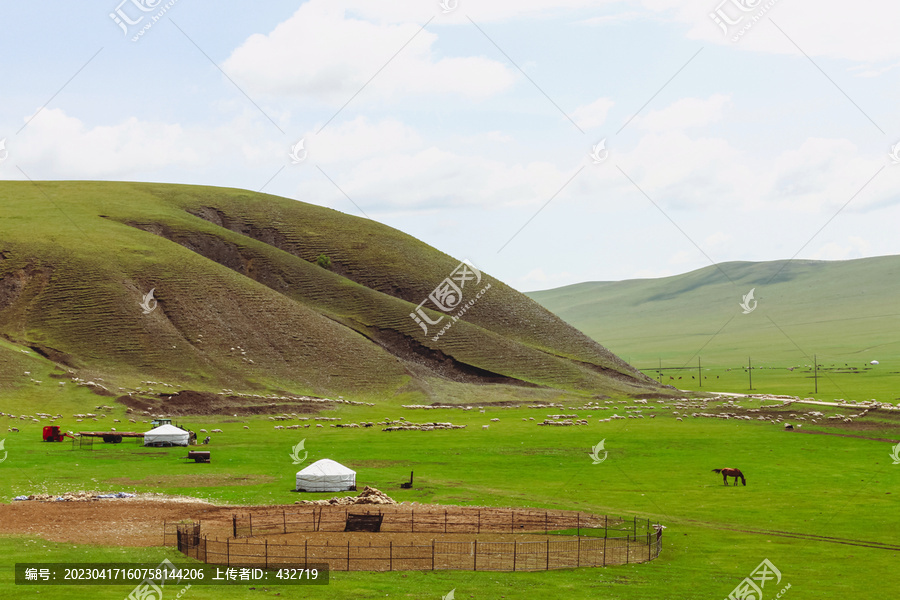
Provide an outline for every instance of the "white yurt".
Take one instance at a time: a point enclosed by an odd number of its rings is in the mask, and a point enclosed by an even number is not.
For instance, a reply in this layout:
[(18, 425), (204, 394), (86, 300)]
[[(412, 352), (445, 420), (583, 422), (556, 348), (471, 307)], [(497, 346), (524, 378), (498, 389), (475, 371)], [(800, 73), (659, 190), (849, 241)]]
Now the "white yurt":
[(181, 429), (170, 424), (164, 424), (145, 433), (144, 438), (144, 446), (189, 446), (189, 433)]
[(356, 490), (356, 472), (330, 459), (321, 459), (303, 469), (296, 474), (296, 491), (317, 492), (331, 492)]

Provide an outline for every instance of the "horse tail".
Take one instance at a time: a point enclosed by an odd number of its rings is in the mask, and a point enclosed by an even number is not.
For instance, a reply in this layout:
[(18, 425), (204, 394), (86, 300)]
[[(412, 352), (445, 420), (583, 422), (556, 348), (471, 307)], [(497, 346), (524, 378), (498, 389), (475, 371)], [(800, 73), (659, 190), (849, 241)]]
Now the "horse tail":
[(721, 473), (721, 471), (724, 469), (713, 469), (712, 472)]

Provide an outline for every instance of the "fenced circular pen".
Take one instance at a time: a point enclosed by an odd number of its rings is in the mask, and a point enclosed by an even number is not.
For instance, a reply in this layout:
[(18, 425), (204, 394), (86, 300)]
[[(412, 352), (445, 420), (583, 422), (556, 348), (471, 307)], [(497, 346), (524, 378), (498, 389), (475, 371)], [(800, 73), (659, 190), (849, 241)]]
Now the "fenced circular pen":
[(347, 571), (454, 570), (527, 571), (590, 567), (646, 562), (660, 556), (662, 528), (646, 519), (613, 517), (582, 512), (527, 509), (414, 506), (307, 506), (233, 514), (231, 535), (222, 537), (201, 533), (201, 523), (166, 524), (164, 536), (167, 545), (177, 545), (179, 551), (192, 558), (214, 565), (250, 565), (271, 568), (301, 564), (328, 564), (330, 570)]

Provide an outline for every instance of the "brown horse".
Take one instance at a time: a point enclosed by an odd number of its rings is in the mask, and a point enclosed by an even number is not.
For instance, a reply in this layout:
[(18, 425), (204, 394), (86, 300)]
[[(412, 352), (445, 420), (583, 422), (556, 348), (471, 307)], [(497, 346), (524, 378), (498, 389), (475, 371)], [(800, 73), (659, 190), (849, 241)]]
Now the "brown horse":
[(724, 485), (728, 485), (727, 480), (728, 477), (734, 477), (734, 484), (736, 487), (738, 476), (742, 481), (743, 485), (746, 486), (746, 480), (744, 476), (740, 470), (736, 468), (725, 468), (721, 469), (714, 469), (711, 471), (723, 474), (723, 481)]

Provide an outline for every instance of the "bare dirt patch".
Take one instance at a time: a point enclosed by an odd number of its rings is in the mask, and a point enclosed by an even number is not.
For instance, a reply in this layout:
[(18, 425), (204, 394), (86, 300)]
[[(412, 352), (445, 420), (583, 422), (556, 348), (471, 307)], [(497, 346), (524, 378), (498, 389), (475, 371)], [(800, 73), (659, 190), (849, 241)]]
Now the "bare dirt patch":
[(335, 408), (333, 404), (320, 402), (288, 401), (282, 400), (275, 402), (232, 395), (222, 395), (206, 392), (184, 390), (171, 394), (162, 394), (157, 398), (142, 396), (134, 396), (124, 395), (117, 398), (118, 402), (137, 411), (148, 411), (152, 413), (162, 413), (173, 416), (200, 415), (264, 415), (288, 413), (311, 414)]
[(47, 502), (31, 501), (0, 504), (0, 533), (25, 535), (41, 537), (49, 541), (110, 546), (160, 546), (163, 542), (163, 522), (187, 519), (199, 519), (213, 507), (200, 501), (164, 501), (133, 498), (131, 499), (105, 500), (89, 502)]

